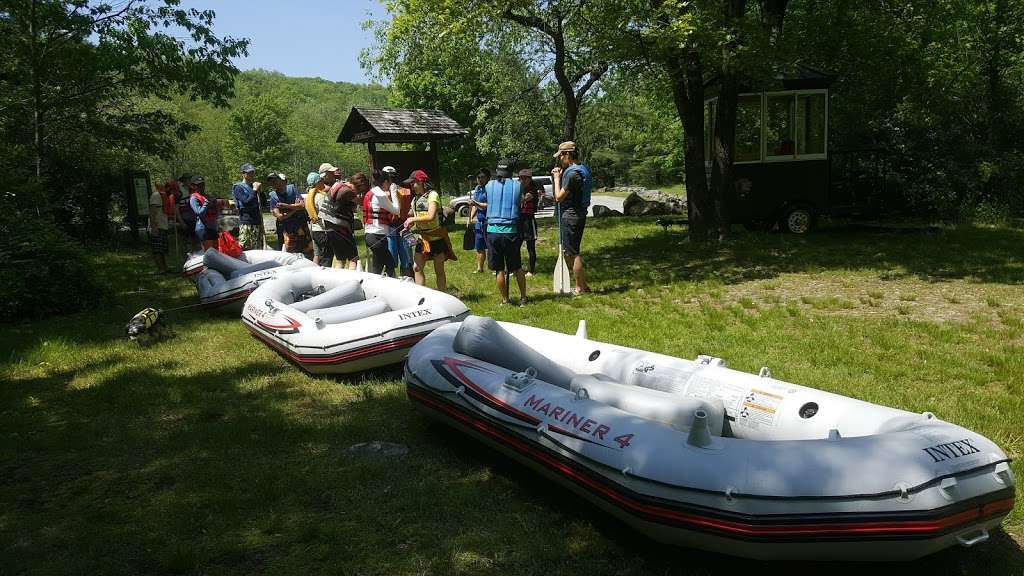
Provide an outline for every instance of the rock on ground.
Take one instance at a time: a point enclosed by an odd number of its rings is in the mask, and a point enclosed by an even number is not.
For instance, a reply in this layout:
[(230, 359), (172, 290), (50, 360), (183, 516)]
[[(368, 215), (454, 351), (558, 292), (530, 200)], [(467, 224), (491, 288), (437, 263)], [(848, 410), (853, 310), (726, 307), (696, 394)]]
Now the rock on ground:
[(655, 190), (642, 189), (638, 190), (633, 189), (623, 203), (623, 209), (626, 215), (635, 216), (682, 214), (687, 214), (686, 203), (685, 199)]

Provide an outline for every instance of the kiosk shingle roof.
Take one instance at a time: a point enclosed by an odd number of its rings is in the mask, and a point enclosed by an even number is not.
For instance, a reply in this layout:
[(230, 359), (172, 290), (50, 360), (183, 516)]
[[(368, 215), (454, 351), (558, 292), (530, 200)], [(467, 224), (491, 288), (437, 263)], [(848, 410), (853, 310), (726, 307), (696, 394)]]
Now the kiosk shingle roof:
[(467, 130), (440, 110), (379, 108), (373, 107), (353, 107), (336, 141), (343, 143), (393, 142), (410, 142), (439, 140), (467, 134)]

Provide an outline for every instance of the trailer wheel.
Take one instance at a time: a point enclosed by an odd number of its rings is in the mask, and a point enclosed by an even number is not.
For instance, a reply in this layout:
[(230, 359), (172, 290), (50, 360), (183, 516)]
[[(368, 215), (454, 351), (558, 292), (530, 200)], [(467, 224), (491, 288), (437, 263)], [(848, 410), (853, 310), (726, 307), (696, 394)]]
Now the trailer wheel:
[(810, 231), (814, 227), (816, 216), (812, 208), (803, 205), (790, 208), (780, 222), (780, 228), (784, 231), (795, 234), (805, 234)]
[(457, 212), (460, 217), (466, 217), (470, 215), (471, 207), (467, 204), (463, 204), (457, 207)]

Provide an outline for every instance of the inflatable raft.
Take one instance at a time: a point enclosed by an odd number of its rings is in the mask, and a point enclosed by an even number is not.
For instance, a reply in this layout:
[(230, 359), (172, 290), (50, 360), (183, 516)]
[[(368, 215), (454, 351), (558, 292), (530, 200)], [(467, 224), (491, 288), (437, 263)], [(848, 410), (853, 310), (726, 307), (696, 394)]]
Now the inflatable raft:
[(406, 281), (363, 272), (340, 269), (315, 268), (298, 271), (263, 284), (248, 297), (242, 312), (242, 321), (253, 335), (310, 373), (351, 373), (402, 361), (412, 346), (436, 328), (461, 319), (469, 313), (466, 306), (453, 296)]
[[(206, 269), (204, 261), (206, 254), (210, 249), (205, 251), (189, 253), (182, 267), (182, 275), (193, 278)], [(248, 250), (243, 252), (241, 260), (250, 264), (257, 264), (262, 262), (279, 258), (282, 254), (289, 255), (280, 251), (274, 250)]]
[(405, 371), (408, 396), (419, 408), (553, 478), (658, 541), (759, 559), (880, 560), (917, 558), (956, 544), (969, 547), (985, 541), (1014, 506), (1014, 480), (1007, 456), (987, 438), (927, 413), (915, 414), (777, 380), (764, 368), (760, 376), (731, 370), (719, 359), (703, 356), (691, 361), (588, 340), (583, 322), (577, 337), (470, 315), (463, 323), (441, 327), (411, 349)]
[(245, 260), (234, 258), (212, 248), (207, 250), (202, 259), (203, 270), (194, 277), (200, 302), (208, 307), (218, 307), (234, 303), (240, 308), (242, 301), (259, 285), (284, 273), (304, 268), (315, 268), (315, 264), (300, 254), (294, 254), (277, 251), (255, 250), (244, 254)]

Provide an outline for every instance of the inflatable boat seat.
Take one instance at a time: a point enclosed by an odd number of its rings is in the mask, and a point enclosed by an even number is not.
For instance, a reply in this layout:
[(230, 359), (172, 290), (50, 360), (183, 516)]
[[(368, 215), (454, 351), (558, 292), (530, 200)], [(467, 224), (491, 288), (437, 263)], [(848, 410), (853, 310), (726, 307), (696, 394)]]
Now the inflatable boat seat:
[(323, 293), (308, 299), (290, 304), (294, 309), (307, 313), (311, 310), (327, 308), (347, 304), (364, 300), (365, 296), (360, 285), (362, 281), (356, 280), (349, 280)]
[(230, 274), (231, 279), (237, 278), (241, 276), (263, 270), (275, 268), (281, 266), (281, 264), (275, 260), (267, 260), (259, 263), (250, 265), (244, 268), (237, 269)]
[(388, 304), (383, 298), (374, 297), (369, 299), (333, 307), (309, 310), (306, 314), (315, 319), (319, 318), (323, 324), (340, 324), (374, 316), (390, 311)]
[(601, 402), (646, 419), (665, 424), (677, 430), (687, 432), (691, 428), (695, 410), (704, 410), (707, 414), (708, 423), (711, 435), (722, 436), (725, 419), (724, 403), (718, 398), (710, 400), (688, 397), (656, 390), (621, 384), (602, 374), (573, 376), (570, 385), (570, 390), (576, 392), (582, 388), (590, 399)]
[(251, 266), (249, 262), (229, 256), (220, 252), (213, 248), (208, 248), (203, 256), (203, 262), (205, 267), (216, 270), (227, 277), (237, 270)]
[(574, 372), (552, 361), (527, 345), (506, 331), (493, 318), (470, 315), (463, 321), (454, 339), (453, 346), (454, 351), (517, 372), (525, 371), (529, 367), (535, 368), (538, 379), (569, 390)]

